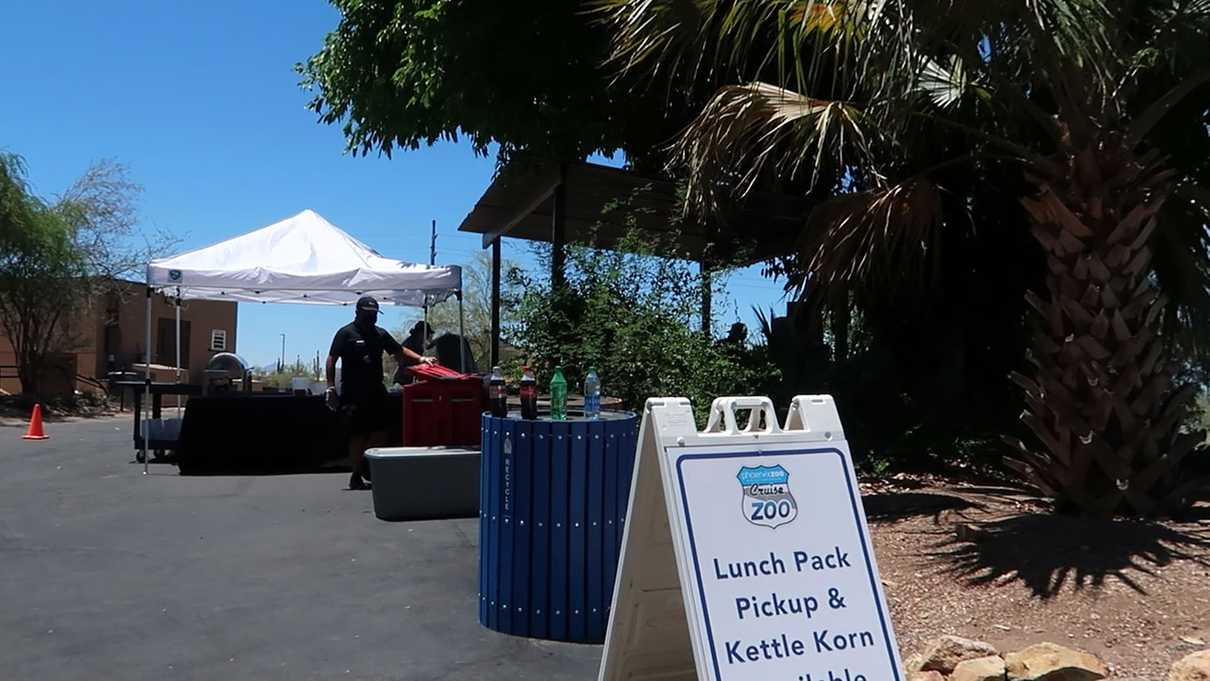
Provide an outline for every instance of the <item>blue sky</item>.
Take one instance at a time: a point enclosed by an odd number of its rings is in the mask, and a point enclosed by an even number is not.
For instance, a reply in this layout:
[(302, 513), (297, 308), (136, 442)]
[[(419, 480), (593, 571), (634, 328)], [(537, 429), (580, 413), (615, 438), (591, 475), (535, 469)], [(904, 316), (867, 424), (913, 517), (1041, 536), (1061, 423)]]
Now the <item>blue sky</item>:
[[(395, 154), (394, 159), (346, 156), (340, 127), (320, 125), (305, 106), (309, 96), (298, 87), (293, 65), (317, 50), (340, 17), (325, 1), (313, 0), (184, 3), (49, 1), (7, 4), (0, 30), (0, 90), (7, 98), (0, 110), (0, 149), (24, 156), (35, 191), (48, 196), (63, 190), (95, 159), (111, 158), (128, 165), (133, 179), (145, 188), (139, 203), (142, 226), (171, 232), (185, 250), (231, 237), (310, 208), (388, 256), (426, 262), (430, 219), (438, 220), (439, 263), (465, 263), (479, 251), (479, 237), (454, 231), (491, 179), (494, 160), (474, 156), (467, 144), (450, 144)], [(305, 306), (240, 304), (237, 349), (255, 364), (271, 364), (280, 353), (282, 331), (287, 334), (287, 357), (309, 357), (326, 348), (335, 329), (349, 317), (348, 309)], [(716, 302), (716, 315), (729, 322), (737, 313), (752, 326), (751, 305), (777, 305), (781, 288), (752, 269), (734, 274), (728, 285), (732, 300)], [(525, 243), (506, 241), (505, 257), (524, 261), (529, 256)], [(389, 310), (382, 325), (396, 327), (405, 313)]]

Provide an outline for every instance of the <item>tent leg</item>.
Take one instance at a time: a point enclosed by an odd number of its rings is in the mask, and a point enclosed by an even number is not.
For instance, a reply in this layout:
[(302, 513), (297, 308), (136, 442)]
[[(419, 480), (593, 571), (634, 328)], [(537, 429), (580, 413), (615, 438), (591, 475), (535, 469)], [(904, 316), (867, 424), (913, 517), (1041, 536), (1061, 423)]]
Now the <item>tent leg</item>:
[(151, 392), (152, 388), (151, 357), (151, 322), (152, 300), (152, 288), (148, 285), (146, 291), (145, 334), (145, 344), (144, 348), (146, 373), (145, 378), (143, 407), (148, 410), (144, 415), (142, 422), (143, 427), (142, 440), (143, 474), (148, 476), (149, 470), (148, 444), (150, 432), (150, 422), (153, 412), (151, 408), (153, 398)]
[[(180, 291), (179, 286), (176, 292), (177, 294), (175, 304), (175, 327), (176, 337), (175, 360), (175, 379), (177, 383), (181, 383), (181, 314)], [(177, 417), (181, 418), (181, 395), (176, 395)]]
[(465, 325), (463, 305), (463, 296), (462, 291), (458, 291), (459, 317), (460, 371), (465, 374), (466, 370), (466, 346), (467, 342), (465, 338)]

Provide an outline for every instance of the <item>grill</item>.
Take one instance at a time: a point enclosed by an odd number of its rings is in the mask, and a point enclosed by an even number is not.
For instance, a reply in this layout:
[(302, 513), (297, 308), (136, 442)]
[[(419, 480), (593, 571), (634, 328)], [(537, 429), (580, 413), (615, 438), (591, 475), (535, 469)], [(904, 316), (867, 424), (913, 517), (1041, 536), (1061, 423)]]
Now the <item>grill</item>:
[(241, 357), (233, 353), (223, 353), (215, 354), (209, 361), (204, 371), (205, 380), (204, 385), (204, 394), (216, 394), (251, 391), (251, 371), (246, 361)]

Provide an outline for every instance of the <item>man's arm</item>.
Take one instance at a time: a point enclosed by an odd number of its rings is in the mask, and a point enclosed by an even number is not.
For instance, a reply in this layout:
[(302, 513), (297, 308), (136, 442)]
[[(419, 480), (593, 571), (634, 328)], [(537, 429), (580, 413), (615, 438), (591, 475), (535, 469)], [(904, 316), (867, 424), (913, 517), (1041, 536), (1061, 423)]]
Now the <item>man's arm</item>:
[(326, 361), (325, 371), (327, 383), (324, 397), (326, 406), (333, 411), (338, 411), (339, 407), (339, 399), (336, 386), (336, 363), (337, 357), (330, 354)]
[(405, 358), (422, 363), (430, 364), (436, 362), (435, 358), (421, 355), (409, 348), (401, 346), (400, 351), (394, 355), (395, 359), (401, 363)]
[(383, 330), (384, 350), (403, 366), (405, 359), (410, 359), (417, 362), (427, 364), (435, 363), (435, 358), (424, 356), (405, 346), (399, 344), (389, 332)]
[(437, 362), (435, 357), (421, 355), (408, 348), (401, 346), (399, 352), (392, 354), (401, 367), (404, 363), (405, 358), (409, 358), (422, 364), (433, 364)]
[(339, 400), (336, 388), (336, 363), (338, 356), (343, 351), (343, 335), (339, 330), (334, 336), (326, 362), (325, 369), (325, 375), (327, 384), (327, 388), (325, 392), (325, 403), (329, 409), (336, 411), (339, 407)]

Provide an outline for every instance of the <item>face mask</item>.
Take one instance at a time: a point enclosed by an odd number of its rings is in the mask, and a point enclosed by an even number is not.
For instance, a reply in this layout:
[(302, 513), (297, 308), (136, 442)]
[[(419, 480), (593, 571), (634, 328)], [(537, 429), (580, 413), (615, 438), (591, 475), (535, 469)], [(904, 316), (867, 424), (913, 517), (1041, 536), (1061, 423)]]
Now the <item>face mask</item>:
[(378, 316), (376, 312), (368, 311), (357, 311), (355, 317), (355, 323), (360, 326), (368, 328), (373, 327), (376, 323)]

